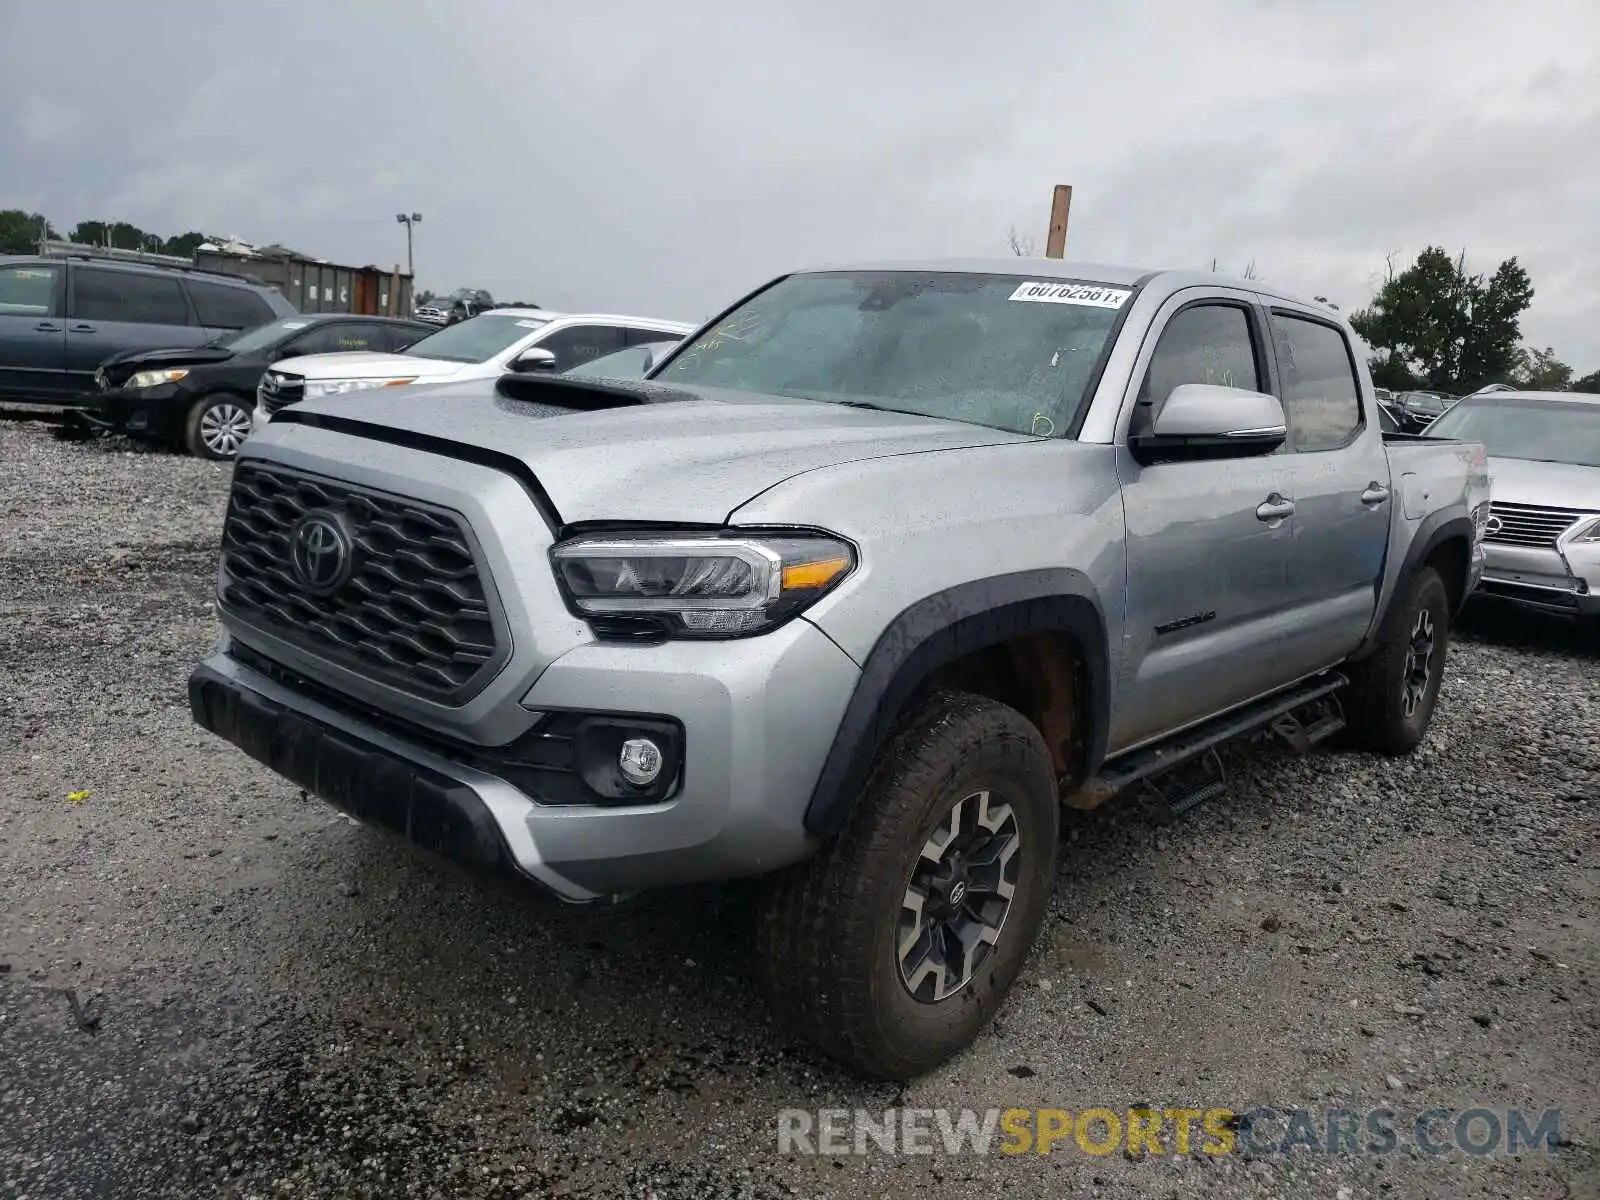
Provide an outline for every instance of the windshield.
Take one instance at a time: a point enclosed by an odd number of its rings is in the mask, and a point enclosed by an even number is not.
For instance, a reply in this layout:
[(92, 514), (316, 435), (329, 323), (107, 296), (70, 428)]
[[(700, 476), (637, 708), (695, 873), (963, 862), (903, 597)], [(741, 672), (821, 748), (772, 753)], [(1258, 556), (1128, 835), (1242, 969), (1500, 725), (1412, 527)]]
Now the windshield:
[(1034, 281), (1022, 275), (841, 271), (790, 276), (769, 287), (684, 347), (654, 378), (662, 382), (734, 389), (919, 414), (1043, 436), (1063, 435), (1072, 424), (1129, 288), (1077, 281)]
[(544, 319), (527, 317), (484, 314), (448, 327), (424, 337), (401, 353), (409, 356), (464, 363), (484, 363), (531, 334), (548, 322)]
[(1428, 436), (1483, 442), (1490, 456), (1600, 467), (1600, 404), (1559, 401), (1489, 399), (1459, 403), (1429, 427)]
[(292, 318), (277, 321), (216, 339), (210, 345), (229, 350), (237, 354), (246, 354), (261, 351), (290, 335), (309, 326), (313, 322)]
[(1444, 410), (1445, 404), (1441, 398), (1427, 393), (1411, 393), (1406, 396), (1404, 403), (1406, 407), (1422, 413), (1439, 413)]

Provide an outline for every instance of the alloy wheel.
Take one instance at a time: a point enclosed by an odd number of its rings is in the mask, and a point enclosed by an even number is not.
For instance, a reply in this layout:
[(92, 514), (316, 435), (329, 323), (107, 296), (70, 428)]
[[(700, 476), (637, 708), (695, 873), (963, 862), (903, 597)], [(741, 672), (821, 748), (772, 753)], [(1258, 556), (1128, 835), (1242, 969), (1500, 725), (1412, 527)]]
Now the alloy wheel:
[(1424, 608), (1419, 611), (1408, 641), (1404, 665), (1402, 705), (1405, 718), (1411, 720), (1425, 700), (1432, 674), (1432, 660), (1436, 644), (1434, 623), (1430, 611)]
[(898, 928), (897, 953), (901, 981), (915, 1000), (935, 1004), (962, 990), (993, 951), (1013, 902), (1021, 867), (1021, 834), (1013, 809), (986, 790), (973, 792), (956, 801), (921, 849), (904, 891)]

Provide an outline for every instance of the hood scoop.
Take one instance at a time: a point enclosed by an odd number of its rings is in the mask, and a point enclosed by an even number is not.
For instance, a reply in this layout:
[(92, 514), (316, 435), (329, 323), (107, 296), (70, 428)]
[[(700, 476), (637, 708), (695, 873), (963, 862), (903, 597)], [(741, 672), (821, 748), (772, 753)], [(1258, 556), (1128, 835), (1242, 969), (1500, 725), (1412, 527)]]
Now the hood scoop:
[(569, 378), (558, 375), (506, 373), (495, 384), (496, 406), (506, 408), (505, 400), (515, 402), (515, 410), (525, 412), (527, 407), (550, 410), (539, 414), (553, 416), (566, 412), (590, 412), (663, 403), (705, 402), (703, 397), (667, 386), (644, 382)]

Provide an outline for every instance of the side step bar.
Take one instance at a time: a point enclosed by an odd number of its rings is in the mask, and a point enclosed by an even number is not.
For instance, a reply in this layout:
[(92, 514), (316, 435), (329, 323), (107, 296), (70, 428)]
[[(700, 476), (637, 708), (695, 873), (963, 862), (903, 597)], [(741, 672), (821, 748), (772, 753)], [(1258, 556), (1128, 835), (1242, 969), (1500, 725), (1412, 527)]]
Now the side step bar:
[[(1294, 687), (1211, 720), (1160, 743), (1137, 750), (1105, 764), (1099, 774), (1062, 800), (1071, 808), (1094, 808), (1135, 784), (1163, 774), (1204, 755), (1208, 758), (1203, 784), (1169, 800), (1167, 806), (1178, 814), (1220, 793), (1225, 788), (1215, 748), (1238, 737), (1262, 729), (1271, 729), (1301, 753), (1345, 727), (1333, 694), (1348, 685), (1348, 678), (1338, 671), (1321, 674)], [(1296, 711), (1314, 705), (1319, 709), (1308, 723)]]

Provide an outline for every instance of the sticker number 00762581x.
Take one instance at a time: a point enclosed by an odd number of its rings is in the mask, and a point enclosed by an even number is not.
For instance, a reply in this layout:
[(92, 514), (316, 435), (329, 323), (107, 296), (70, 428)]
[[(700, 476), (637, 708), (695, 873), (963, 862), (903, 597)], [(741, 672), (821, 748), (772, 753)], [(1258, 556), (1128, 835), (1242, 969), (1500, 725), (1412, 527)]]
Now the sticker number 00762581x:
[(1052, 303), (1119, 309), (1131, 294), (1131, 290), (1101, 285), (1051, 282), (1045, 281), (1028, 281), (1019, 285), (1009, 298), (1012, 301)]

